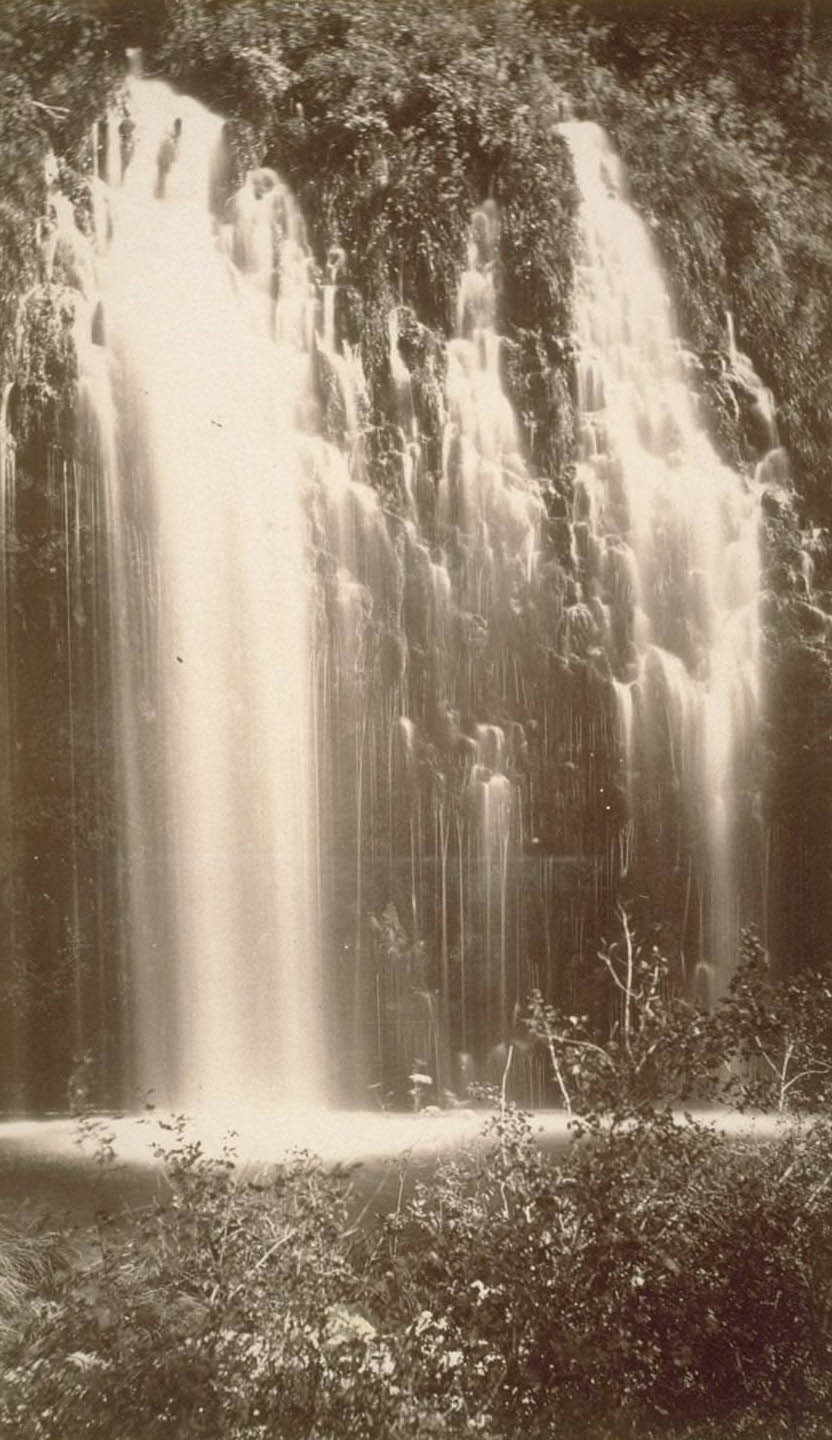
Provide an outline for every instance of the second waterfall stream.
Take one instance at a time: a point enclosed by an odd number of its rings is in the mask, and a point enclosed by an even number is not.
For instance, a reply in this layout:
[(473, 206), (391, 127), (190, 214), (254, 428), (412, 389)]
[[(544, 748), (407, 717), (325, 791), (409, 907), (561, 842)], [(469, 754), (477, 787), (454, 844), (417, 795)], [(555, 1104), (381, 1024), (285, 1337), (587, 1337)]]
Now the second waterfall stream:
[[(632, 819), (652, 860), (645, 873), (657, 878), (681, 857), (680, 830), (700, 856), (699, 985), (701, 998), (711, 1000), (730, 975), (742, 916), (739, 901), (745, 816), (741, 808), (754, 784), (751, 769), (760, 712), (760, 487), (720, 462), (697, 415), (694, 393), (685, 374), (683, 350), (673, 328), (665, 282), (646, 226), (626, 199), (621, 165), (599, 126), (585, 122), (563, 124), (580, 191), (577, 297), (579, 448), (575, 500), (578, 566), (585, 602), (597, 608), (613, 674)], [(777, 444), (772, 421), (768, 444)]]

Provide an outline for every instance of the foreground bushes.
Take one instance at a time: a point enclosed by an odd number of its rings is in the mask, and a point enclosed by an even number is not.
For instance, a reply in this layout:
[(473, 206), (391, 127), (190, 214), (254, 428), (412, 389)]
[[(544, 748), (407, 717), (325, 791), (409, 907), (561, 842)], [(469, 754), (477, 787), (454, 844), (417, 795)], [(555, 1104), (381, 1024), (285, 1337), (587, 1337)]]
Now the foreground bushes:
[(165, 1195), (144, 1212), (113, 1217), (76, 1236), (5, 1237), (2, 1434), (40, 1440), (86, 1435), (118, 1440), (164, 1437), (401, 1437), (483, 1435), (498, 1437), (821, 1435), (832, 1416), (828, 1371), (832, 1290), (832, 1125), (790, 1128), (769, 1144), (724, 1140), (708, 1129), (649, 1112), (584, 1130), (561, 1162), (542, 1153), (527, 1117), (508, 1109), (489, 1122), (482, 1143), (445, 1159), (390, 1215), (360, 1222), (346, 1181), (303, 1155), (256, 1184), (238, 1175), (231, 1154), (210, 1160), (178, 1124), (164, 1157)]

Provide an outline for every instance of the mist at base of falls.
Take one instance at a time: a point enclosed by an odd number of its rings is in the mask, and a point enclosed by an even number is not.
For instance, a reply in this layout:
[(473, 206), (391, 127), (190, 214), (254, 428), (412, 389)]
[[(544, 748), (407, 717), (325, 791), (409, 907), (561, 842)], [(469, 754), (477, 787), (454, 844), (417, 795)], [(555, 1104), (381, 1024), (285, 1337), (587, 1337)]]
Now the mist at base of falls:
[[(368, 437), (378, 425), (357, 346), (348, 342), (340, 319), (350, 260), (335, 240), (317, 266), (295, 198), (272, 169), (235, 173), (222, 120), (164, 84), (132, 76), (126, 111), (96, 137), (95, 243), (88, 243), (54, 192), (59, 242), (78, 253), (79, 465), (57, 478), (68, 578), (67, 643), (77, 656), (68, 712), (98, 686), (103, 768), (111, 762), (116, 802), (115, 861), (87, 888), (81, 820), (72, 861), (71, 1034), (54, 1069), (88, 1068), (99, 1096), (134, 1105), (144, 1096), (200, 1114), (271, 1115), (335, 1103), (412, 1106), (462, 1097), (473, 1081), (510, 1084), (530, 1104), (552, 1100), (546, 1058), (529, 1043), (521, 1019), (531, 989), (571, 1009), (596, 1004), (597, 951), (624, 897), (650, 936), (662, 921), (680, 953), (680, 982), (710, 1003), (728, 981), (741, 925), (762, 912), (757, 753), (763, 696), (758, 618), (760, 493), (783, 461), (771, 419), (756, 478), (721, 464), (701, 425), (657, 259), (605, 136), (586, 122), (563, 125), (580, 193), (574, 310), (578, 456), (569, 509), (529, 461), (529, 432), (506, 396), (499, 286), (503, 217), (493, 200), (472, 213), (452, 335), (432, 337), (409, 308), (392, 304), (387, 319), (388, 420), (396, 436), (397, 472), (376, 474)], [(420, 430), (414, 366), (430, 350), (441, 446)], [(93, 646), (76, 617), (88, 590), (97, 592)], [(87, 529), (96, 536), (90, 576), (82, 553)], [(15, 487), (5, 460), (7, 513)]]

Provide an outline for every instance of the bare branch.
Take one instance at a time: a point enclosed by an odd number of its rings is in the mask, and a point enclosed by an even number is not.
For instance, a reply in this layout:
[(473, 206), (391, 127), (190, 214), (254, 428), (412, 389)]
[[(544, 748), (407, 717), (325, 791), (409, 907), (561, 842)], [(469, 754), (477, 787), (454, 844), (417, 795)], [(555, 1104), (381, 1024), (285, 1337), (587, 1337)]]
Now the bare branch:
[(565, 1084), (554, 1046), (554, 1039), (550, 1033), (547, 1033), (547, 1046), (554, 1072), (564, 1103), (565, 1108), (568, 1114), (572, 1113), (571, 1099)]
[(778, 1080), (781, 1078), (781, 1071), (774, 1063), (764, 1048), (758, 1036), (754, 1034), (754, 1041), (762, 1057)]
[(53, 106), (37, 100), (30, 98), (30, 103), (36, 108), (44, 112), (54, 119), (61, 119), (66, 117), (69, 112), (65, 107)]
[(599, 952), (599, 957), (605, 965), (608, 970), (613, 981), (618, 988), (627, 996), (627, 987), (618, 975), (608, 955), (603, 952)]
[(621, 904), (617, 907), (624, 934), (627, 962), (625, 1000), (624, 1029), (624, 1043), (628, 1056), (631, 1051), (631, 1005), (633, 997), (633, 938), (628, 916), (625, 907)]
[(805, 1069), (796, 1073), (784, 1084), (783, 1089), (785, 1093), (794, 1085), (803, 1079), (815, 1076), (828, 1075), (832, 1070), (832, 1066), (816, 1061), (814, 1066)]
[(614, 1069), (615, 1063), (605, 1050), (593, 1042), (583, 1040), (567, 1035), (556, 1035), (553, 1038), (558, 1040), (563, 1046), (571, 1046), (578, 1049), (588, 1050), (597, 1054), (609, 1065)]
[(501, 1111), (504, 1115), (506, 1107), (506, 1094), (508, 1077), (513, 1060), (514, 1054), (514, 1043), (509, 1046), (501, 1083)]

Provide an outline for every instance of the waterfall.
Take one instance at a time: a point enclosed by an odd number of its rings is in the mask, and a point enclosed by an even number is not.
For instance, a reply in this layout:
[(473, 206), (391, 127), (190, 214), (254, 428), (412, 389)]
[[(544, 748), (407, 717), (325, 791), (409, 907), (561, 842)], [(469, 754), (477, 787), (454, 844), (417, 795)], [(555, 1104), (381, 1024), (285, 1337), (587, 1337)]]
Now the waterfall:
[(130, 77), (130, 136), (123, 179), (111, 175), (107, 200), (112, 237), (100, 262), (111, 403), (98, 397), (98, 411), (108, 499), (109, 571), (129, 930), (134, 1090), (152, 1089), (159, 1101), (196, 1108), (260, 1109), (322, 1100), (325, 1090), (317, 922), (315, 908), (309, 581), (296, 413), (305, 372), (299, 341), (308, 290), (292, 199), (270, 172), (253, 172), (219, 216), (209, 206), (222, 164), (221, 120), (161, 83)]
[[(66, 698), (66, 856), (55, 888), (67, 931), (67, 1001), (28, 1022), (37, 971), (6, 1025), (12, 1082), (26, 1067), (20, 1053), (61, 1020), (50, 1103), (73, 1052), (98, 1051), (103, 1095), (234, 1114), (326, 1102), (441, 1103), (476, 1079), (499, 1082), (511, 1053), (514, 1090), (532, 1104), (546, 1098), (545, 1059), (524, 1043), (520, 1016), (532, 987), (577, 1013), (596, 989), (596, 954), (621, 898), (637, 897), (637, 924), (665, 921), (698, 993), (710, 1000), (727, 983), (740, 925), (759, 908), (757, 732), (763, 699), (758, 616), (760, 497), (788, 481), (770, 399), (728, 327), (726, 366), (751, 407), (760, 457), (755, 475), (720, 462), (699, 415), (692, 365), (674, 332), (666, 286), (646, 227), (627, 200), (620, 164), (596, 125), (564, 123), (578, 185), (575, 333), (578, 453), (574, 483), (533, 473), (511, 395), (520, 341), (501, 337), (500, 206), (487, 199), (471, 215), (450, 336), (434, 335), (402, 300), (373, 322), (378, 345), (360, 350), (350, 257), (334, 235), (318, 269), (293, 195), (270, 168), (239, 173), (222, 119), (132, 68), (124, 108), (97, 127), (92, 141), (91, 241), (52, 176), (41, 244), (44, 280), (71, 322), (79, 373), (77, 461), (48, 461), (48, 510), (61, 560), (49, 621)], [(0, 668), (10, 694), (22, 674), (27, 701), (0, 739), (0, 811), (10, 819), (28, 773), (15, 754), (13, 727), (34, 708), (22, 623), (11, 620)], [(17, 505), (10, 391), (0, 406), (0, 475), (7, 535)], [(15, 617), (18, 559), (5, 551), (0, 602)], [(106, 859), (109, 768), (117, 770), (118, 834)], [(93, 836), (87, 821), (91, 748), (100, 752)]]
[[(744, 795), (754, 789), (751, 761), (760, 709), (759, 530), (761, 488), (719, 461), (699, 420), (684, 356), (672, 325), (667, 289), (646, 226), (626, 199), (621, 166), (598, 125), (569, 122), (560, 128), (572, 152), (580, 194), (577, 305), (579, 451), (573, 515), (582, 603), (599, 607), (614, 685), (630, 811), (646, 846), (654, 850), (647, 876), (684, 868), (684, 851), (696, 851), (704, 922), (696, 946), (701, 987), (707, 997), (724, 986), (733, 964), (739, 927)], [(775, 445), (769, 396), (765, 405), (768, 445)], [(735, 370), (739, 361), (731, 331), (728, 356)]]

